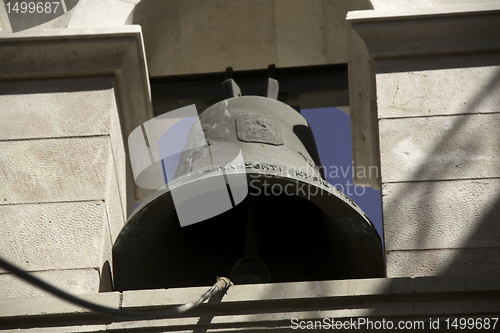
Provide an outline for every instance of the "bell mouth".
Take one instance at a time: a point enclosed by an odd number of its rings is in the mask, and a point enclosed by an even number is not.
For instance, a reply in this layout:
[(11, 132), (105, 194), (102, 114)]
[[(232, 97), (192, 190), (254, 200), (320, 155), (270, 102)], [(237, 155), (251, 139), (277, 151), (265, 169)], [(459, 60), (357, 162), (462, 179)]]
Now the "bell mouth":
[[(367, 217), (351, 199), (324, 180), (296, 172), (276, 173), (278, 166), (263, 167), (261, 163), (245, 163), (245, 168), (226, 167), (203, 175), (189, 174), (176, 179), (144, 200), (131, 216), (119, 235), (113, 247), (113, 266), (115, 290), (124, 290), (200, 286), (211, 285), (215, 276), (229, 276), (236, 263), (245, 257), (245, 239), (247, 210), (246, 203), (250, 197), (257, 202), (257, 218), (261, 222), (258, 259), (264, 262), (269, 271), (271, 283), (381, 277), (385, 277), (385, 267), (380, 237)], [(183, 227), (180, 225), (172, 195), (177, 189), (196, 187), (198, 183), (209, 182), (215, 177), (226, 177), (228, 182), (245, 175), (247, 196), (239, 204), (204, 221)], [(227, 190), (235, 190), (228, 185)]]
[[(301, 171), (290, 167), (255, 162), (242, 164), (221, 166), (208, 170), (201, 170), (178, 177), (146, 198), (134, 211), (129, 218), (130, 219), (145, 206), (164, 194), (190, 185), (194, 188), (201, 183), (210, 184), (210, 180), (225, 177), (230, 180), (237, 179), (237, 182), (229, 182), (236, 185), (228, 190), (248, 194), (246, 188), (255, 190), (249, 194), (256, 196), (260, 193), (265, 196), (298, 196), (313, 202), (324, 210), (336, 215), (336, 211), (329, 208), (331, 204), (330, 200), (339, 200), (341, 206), (345, 205), (354, 211), (354, 216), (358, 214), (361, 219), (372, 228), (375, 228), (367, 216), (353, 200), (321, 177), (318, 173), (314, 175), (306, 171)], [(246, 176), (246, 183), (241, 182), (241, 176)], [(234, 207), (242, 200), (236, 200)]]

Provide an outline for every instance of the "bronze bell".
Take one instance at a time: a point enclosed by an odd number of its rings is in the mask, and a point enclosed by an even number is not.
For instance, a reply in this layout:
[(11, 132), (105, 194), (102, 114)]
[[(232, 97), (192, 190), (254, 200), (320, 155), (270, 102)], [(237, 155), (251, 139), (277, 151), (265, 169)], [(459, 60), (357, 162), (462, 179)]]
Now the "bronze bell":
[[(131, 216), (118, 237), (113, 248), (114, 290), (125, 290), (201, 286), (211, 285), (216, 276), (230, 276), (234, 283), (285, 282), (385, 277), (385, 267), (381, 242), (373, 225), (362, 211), (351, 199), (324, 180), (313, 135), (305, 119), (293, 108), (272, 98), (255, 96), (240, 96), (236, 85), (230, 80), (233, 97), (217, 103), (205, 110), (199, 117), (207, 144), (203, 152), (193, 153), (194, 141), (189, 138), (180, 159), (174, 180), (148, 197)], [(188, 188), (197, 182), (221, 175), (226, 176), (228, 192), (232, 178), (246, 176), (245, 196), (234, 196), (233, 208), (202, 222), (181, 227), (174, 205), (171, 188)], [(217, 161), (199, 156), (235, 154), (225, 150), (221, 142), (236, 144), (241, 150), (244, 163), (217, 165)], [(202, 171), (208, 167), (213, 171), (207, 175)]]

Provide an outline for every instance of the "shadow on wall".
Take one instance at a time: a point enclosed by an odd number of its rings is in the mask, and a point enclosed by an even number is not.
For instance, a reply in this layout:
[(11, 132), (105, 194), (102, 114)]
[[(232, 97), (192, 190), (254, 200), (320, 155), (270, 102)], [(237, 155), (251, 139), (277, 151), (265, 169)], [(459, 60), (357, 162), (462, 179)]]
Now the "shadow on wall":
[(110, 264), (108, 260), (106, 260), (101, 268), (100, 277), (99, 293), (105, 292), (109, 292), (113, 291), (113, 284), (112, 277), (111, 268)]
[[(416, 119), (412, 125), (417, 127), (423, 123), (447, 124), (434, 133), (423, 133), (428, 127), (419, 130), (410, 129), (411, 133), (427, 138), (431, 137), (436, 142), (430, 151), (426, 151), (416, 170), (403, 182), (384, 184), (384, 218), (392, 222), (386, 231), (386, 245), (389, 276), (415, 276), (483, 274), (500, 273), (500, 181), (497, 174), (488, 174), (497, 169), (500, 156), (494, 156), (500, 146), (500, 123), (499, 110), (483, 104), (487, 99), (491, 100), (500, 87), (500, 70), (496, 70), (475, 96), (452, 114), (431, 116)], [(430, 62), (427, 70), (442, 69), (444, 66)], [(405, 220), (396, 222), (403, 216)], [(397, 256), (390, 258), (391, 252)]]

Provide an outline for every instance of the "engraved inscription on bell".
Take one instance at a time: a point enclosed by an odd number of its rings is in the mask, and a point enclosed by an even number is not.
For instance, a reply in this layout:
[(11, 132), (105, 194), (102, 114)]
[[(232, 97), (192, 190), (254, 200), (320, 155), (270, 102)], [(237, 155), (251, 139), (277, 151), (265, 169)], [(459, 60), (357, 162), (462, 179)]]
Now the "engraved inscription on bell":
[(284, 145), (281, 125), (273, 117), (266, 115), (261, 115), (247, 114), (241, 116), (236, 119), (236, 124), (237, 136), (240, 141), (259, 143), (264, 143), (272, 145)]

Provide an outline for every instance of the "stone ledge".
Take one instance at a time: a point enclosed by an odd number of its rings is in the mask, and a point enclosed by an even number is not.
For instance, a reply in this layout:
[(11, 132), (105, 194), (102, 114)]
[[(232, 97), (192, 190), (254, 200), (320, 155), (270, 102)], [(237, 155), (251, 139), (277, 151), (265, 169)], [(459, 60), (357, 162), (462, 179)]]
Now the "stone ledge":
[[(93, 268), (49, 270), (30, 272), (35, 276), (72, 294), (95, 294), (99, 292), (100, 276), (98, 267)], [(3, 310), (11, 310), (8, 300), (19, 300), (27, 297), (35, 299), (48, 295), (46, 292), (18, 278), (12, 274), (0, 274), (0, 284), (2, 287), (0, 290), (0, 297), (3, 301), (0, 301), (0, 318), (4, 315)], [(31, 306), (27, 298), (26, 306)], [(50, 297), (45, 298), (50, 299)]]
[(500, 4), (482, 4), (424, 8), (396, 11), (366, 11), (348, 12), (347, 21), (351, 23), (353, 30), (357, 32), (364, 41), (372, 58), (393, 57), (465, 52), (480, 52), (500, 49)]
[[(0, 301), (0, 324), (2, 319), (7, 318), (38, 316), (47, 316), (56, 314), (60, 315), (69, 314), (81, 314), (89, 311), (54, 297), (47, 296), (47, 297), (7, 299)], [(118, 308), (120, 304), (120, 293), (116, 292), (112, 292), (108, 293), (93, 294), (77, 295), (85, 300), (105, 306)]]
[[(348, 296), (388, 295), (411, 294), (415, 287), (411, 278), (399, 278), (397, 279), (373, 279), (351, 280), (320, 281), (266, 284), (244, 285), (234, 286), (229, 289), (221, 302), (261, 301), (286, 300), (303, 300), (307, 298), (343, 297)], [(155, 290), (125, 291), (123, 297), (123, 308), (134, 308), (144, 306), (161, 306), (184, 303), (192, 300), (206, 291), (207, 287), (197, 287), (195, 288), (175, 288), (164, 290)]]
[[(232, 286), (220, 302), (216, 296), (210, 301), (176, 318), (144, 321), (114, 321), (104, 316), (90, 314), (88, 310), (83, 310), (50, 297), (19, 299), (0, 301), (0, 329), (19, 327), (28, 329), (36, 327), (45, 320), (45, 326), (58, 327), (68, 325), (68, 321), (75, 325), (107, 325), (107, 330), (127, 330), (166, 329), (170, 331), (192, 330), (196, 328), (206, 328), (215, 330), (272, 327), (290, 327), (290, 319), (295, 318), (305, 319), (370, 317), (374, 320), (384, 318), (395, 320), (408, 318), (428, 320), (429, 316), (451, 317), (456, 316), (498, 316), (500, 312), (500, 288), (498, 275), (474, 275), (470, 276), (439, 276), (415, 278), (390, 278), (308, 282)], [(123, 308), (156, 310), (173, 306), (194, 299), (209, 287), (160, 290), (127, 291), (123, 293)], [(82, 296), (95, 302), (115, 307), (120, 305), (120, 293), (115, 292)]]

